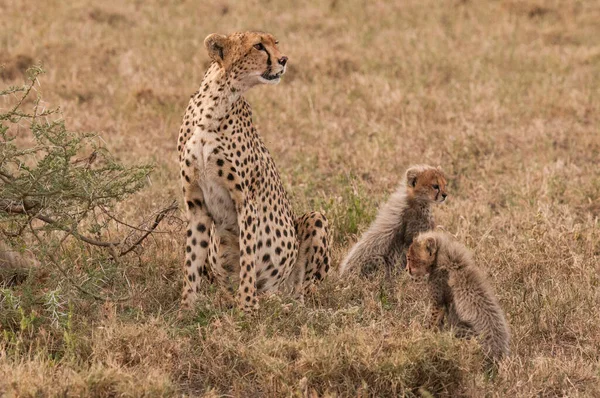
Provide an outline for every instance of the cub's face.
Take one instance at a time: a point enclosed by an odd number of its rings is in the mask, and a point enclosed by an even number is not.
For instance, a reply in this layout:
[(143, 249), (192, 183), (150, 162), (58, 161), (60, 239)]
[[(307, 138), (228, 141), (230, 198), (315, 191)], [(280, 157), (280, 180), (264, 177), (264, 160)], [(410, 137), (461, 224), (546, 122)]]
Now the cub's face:
[(288, 58), (281, 53), (277, 47), (278, 42), (271, 34), (259, 32), (246, 32), (244, 33), (236, 33), (226, 36), (211, 33), (205, 40), (205, 45), (210, 57), (219, 64), (242, 89), (246, 89), (258, 84), (277, 84), (285, 72)]
[(445, 176), (440, 167), (434, 168), (430, 166), (417, 166), (407, 170), (406, 176), (407, 180), (407, 188), (409, 196), (420, 199), (439, 203), (444, 202), (447, 196), (447, 181)]
[(437, 247), (435, 239), (431, 237), (424, 238), (419, 236), (413, 242), (409, 248), (407, 254), (407, 269), (410, 275), (414, 277), (421, 277), (430, 273), (437, 253)]

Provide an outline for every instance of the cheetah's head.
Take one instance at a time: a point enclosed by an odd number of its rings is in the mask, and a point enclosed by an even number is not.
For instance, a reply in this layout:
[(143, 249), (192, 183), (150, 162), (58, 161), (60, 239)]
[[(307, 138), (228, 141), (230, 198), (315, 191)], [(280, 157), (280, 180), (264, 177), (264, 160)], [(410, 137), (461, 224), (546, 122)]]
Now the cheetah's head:
[(407, 265), (406, 267), (411, 276), (419, 278), (430, 273), (436, 258), (438, 246), (435, 236), (429, 233), (422, 233), (413, 240), (413, 242), (409, 248), (407, 254)]
[(241, 90), (246, 90), (258, 84), (278, 84), (281, 77), (285, 72), (288, 58), (281, 53), (277, 47), (278, 42), (271, 34), (260, 32), (245, 32), (226, 35), (212, 34), (207, 37), (204, 42), (209, 55), (213, 61), (217, 62), (225, 72), (230, 80)]
[(417, 165), (415, 166), (411, 166), (406, 172), (406, 178), (407, 192), (409, 197), (422, 200), (439, 203), (444, 202), (447, 196), (447, 181), (444, 173), (440, 167), (434, 167), (426, 165)]

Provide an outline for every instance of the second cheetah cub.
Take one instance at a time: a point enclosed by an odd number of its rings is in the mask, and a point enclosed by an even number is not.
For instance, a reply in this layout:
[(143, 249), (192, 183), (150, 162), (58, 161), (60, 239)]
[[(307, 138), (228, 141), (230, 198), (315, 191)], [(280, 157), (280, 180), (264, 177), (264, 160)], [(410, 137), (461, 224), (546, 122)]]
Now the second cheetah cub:
[(363, 275), (368, 275), (379, 269), (384, 268), (389, 276), (398, 263), (402, 270), (406, 264), (406, 252), (416, 234), (433, 229), (435, 225), (431, 210), (431, 203), (442, 203), (447, 197), (446, 187), (447, 183), (445, 175), (439, 166), (437, 168), (427, 165), (414, 165), (407, 169), (404, 180), (378, 213), (376, 218), (369, 228), (352, 248), (340, 265), (339, 275), (352, 268), (360, 268)]
[(470, 252), (462, 245), (443, 232), (433, 231), (423, 233), (415, 238), (407, 253), (407, 269), (411, 275), (417, 277), (429, 275), (428, 279), (434, 307), (431, 321), (435, 327), (442, 328), (446, 316), (449, 325), (461, 335), (473, 333), (480, 337), (485, 354), (495, 363), (509, 354), (509, 346), (510, 332), (504, 314), (492, 289), (485, 275), (475, 264)]

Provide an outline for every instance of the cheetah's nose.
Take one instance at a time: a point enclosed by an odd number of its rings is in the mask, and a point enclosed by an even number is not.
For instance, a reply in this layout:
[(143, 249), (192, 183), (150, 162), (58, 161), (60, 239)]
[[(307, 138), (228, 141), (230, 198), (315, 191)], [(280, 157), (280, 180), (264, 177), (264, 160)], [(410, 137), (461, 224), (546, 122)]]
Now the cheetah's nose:
[(447, 194), (443, 193), (442, 196), (443, 200), (445, 200), (447, 196)]
[(282, 56), (278, 61), (278, 62), (281, 66), (285, 66), (288, 60), (288, 57), (286, 56)]

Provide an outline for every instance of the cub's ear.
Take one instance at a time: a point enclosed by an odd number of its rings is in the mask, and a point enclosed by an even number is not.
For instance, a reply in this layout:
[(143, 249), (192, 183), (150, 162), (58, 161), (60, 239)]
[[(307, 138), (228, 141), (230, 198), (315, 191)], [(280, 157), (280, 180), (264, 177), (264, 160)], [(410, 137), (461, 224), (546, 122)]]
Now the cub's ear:
[(433, 256), (437, 250), (437, 244), (435, 238), (431, 237), (428, 237), (425, 242), (425, 246), (430, 256)]
[(217, 62), (222, 65), (225, 58), (229, 50), (229, 41), (227, 37), (223, 35), (217, 34), (211, 34), (204, 39), (204, 44), (211, 59)]
[(412, 187), (416, 186), (418, 171), (416, 168), (409, 168), (406, 172), (406, 177), (407, 185)]
[(444, 171), (441, 166), (438, 165), (436, 168), (437, 171), (445, 178), (447, 178), (447, 176), (445, 172)]

